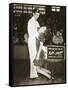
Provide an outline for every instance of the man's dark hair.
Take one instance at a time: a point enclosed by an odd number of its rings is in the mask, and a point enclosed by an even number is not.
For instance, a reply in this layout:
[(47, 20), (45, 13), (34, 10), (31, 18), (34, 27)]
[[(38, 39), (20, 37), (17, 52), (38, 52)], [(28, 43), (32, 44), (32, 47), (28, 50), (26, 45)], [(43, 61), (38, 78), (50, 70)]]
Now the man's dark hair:
[(33, 13), (39, 13), (41, 12), (37, 9), (39, 8), (35, 8), (33, 11)]

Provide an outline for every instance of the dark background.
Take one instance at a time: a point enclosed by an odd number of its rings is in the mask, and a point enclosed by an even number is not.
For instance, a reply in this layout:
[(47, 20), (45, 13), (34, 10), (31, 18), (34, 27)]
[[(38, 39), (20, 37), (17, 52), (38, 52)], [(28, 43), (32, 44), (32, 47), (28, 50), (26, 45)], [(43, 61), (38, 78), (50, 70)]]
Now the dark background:
[[(27, 33), (28, 35), (27, 28), (27, 24), (28, 20), (32, 17), (33, 11), (33, 7), (37, 7), (44, 6), (44, 11), (42, 11), (42, 7), (40, 11), (44, 13), (42, 14), (41, 14), (38, 20), (38, 21), (40, 24), (40, 26), (47, 26), (51, 33), (51, 34), (49, 33), (46, 41), (44, 42), (47, 42), (43, 44), (46, 45), (50, 45), (50, 41), (53, 46), (52, 39), (51, 41), (53, 32), (60, 31), (62, 28), (63, 37), (64, 41), (63, 46), (65, 42), (66, 44), (66, 37), (65, 39), (66, 35), (66, 7), (62, 6), (54, 6), (55, 11), (52, 11), (52, 6), (46, 5), (32, 5), (31, 3), (31, 9), (28, 9), (30, 5), (26, 4), (13, 4), (13, 23), (14, 21), (13, 25), (14, 29), (13, 27), (13, 58), (14, 62), (13, 60), (14, 64), (14, 81), (15, 83), (19, 83), (23, 81), (25, 79), (29, 77), (30, 71), (30, 63), (29, 54), (28, 47), (27, 43), (24, 42), (24, 34)], [(53, 73), (55, 76), (56, 77), (61, 77), (63, 81), (64, 80), (65, 82), (65, 67), (66, 61), (64, 60), (63, 62), (63, 60), (60, 62), (56, 62), (58, 63), (52, 62), (54, 63), (49, 62), (45, 63), (44, 67), (49, 69), (53, 71)], [(60, 11), (58, 12), (56, 7), (60, 7)], [(26, 10), (26, 14), (25, 12)], [(29, 12), (30, 10), (30, 14)], [(62, 84), (62, 81), (61, 82)]]

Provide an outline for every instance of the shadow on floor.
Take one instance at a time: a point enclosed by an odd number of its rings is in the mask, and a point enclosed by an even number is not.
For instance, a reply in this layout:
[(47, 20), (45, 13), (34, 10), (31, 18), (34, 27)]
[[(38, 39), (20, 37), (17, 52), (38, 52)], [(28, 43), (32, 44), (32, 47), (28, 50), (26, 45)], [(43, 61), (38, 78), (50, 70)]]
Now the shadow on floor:
[[(15, 60), (14, 63), (14, 86), (28, 85), (40, 85), (44, 84), (42, 85), (51, 84), (55, 84), (60, 83), (58, 84), (63, 83), (65, 83), (66, 82), (64, 74), (60, 75), (62, 74), (59, 75), (57, 74), (56, 73), (55, 78), (54, 80), (50, 79), (49, 79), (46, 77), (40, 74), (38, 75), (42, 78), (38, 79), (31, 79), (33, 80), (29, 79), (30, 65), (30, 63), (28, 59), (24, 59), (22, 60)], [(50, 64), (49, 65), (50, 67)]]

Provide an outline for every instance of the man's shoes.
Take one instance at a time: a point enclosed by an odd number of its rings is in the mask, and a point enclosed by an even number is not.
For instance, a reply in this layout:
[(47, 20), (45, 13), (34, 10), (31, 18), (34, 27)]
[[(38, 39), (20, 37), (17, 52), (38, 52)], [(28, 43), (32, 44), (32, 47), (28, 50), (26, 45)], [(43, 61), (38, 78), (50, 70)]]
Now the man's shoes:
[(28, 80), (37, 80), (41, 79), (41, 77), (37, 77), (35, 78), (31, 78)]

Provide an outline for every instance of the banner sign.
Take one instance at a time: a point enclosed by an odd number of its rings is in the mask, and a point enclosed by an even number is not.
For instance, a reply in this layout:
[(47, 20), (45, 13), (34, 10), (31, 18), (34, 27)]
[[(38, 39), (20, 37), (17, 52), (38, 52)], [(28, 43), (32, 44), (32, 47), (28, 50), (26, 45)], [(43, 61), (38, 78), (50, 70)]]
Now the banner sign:
[(48, 46), (48, 59), (64, 59), (64, 46)]

